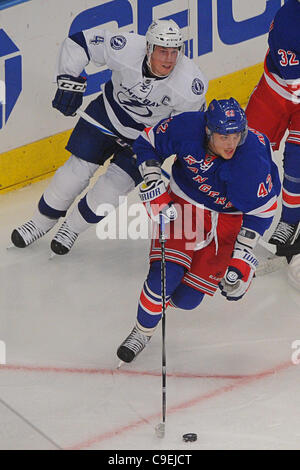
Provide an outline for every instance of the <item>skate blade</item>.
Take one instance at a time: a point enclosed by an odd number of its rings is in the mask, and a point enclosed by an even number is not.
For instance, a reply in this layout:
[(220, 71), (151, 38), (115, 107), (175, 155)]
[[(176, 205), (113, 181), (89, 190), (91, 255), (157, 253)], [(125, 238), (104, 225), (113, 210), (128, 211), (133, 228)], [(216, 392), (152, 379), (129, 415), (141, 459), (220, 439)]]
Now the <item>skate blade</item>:
[(124, 361), (121, 360), (117, 366), (116, 369), (119, 369), (123, 366), (124, 362)]
[(49, 261), (53, 260), (57, 255), (53, 252), (51, 252), (49, 257)]

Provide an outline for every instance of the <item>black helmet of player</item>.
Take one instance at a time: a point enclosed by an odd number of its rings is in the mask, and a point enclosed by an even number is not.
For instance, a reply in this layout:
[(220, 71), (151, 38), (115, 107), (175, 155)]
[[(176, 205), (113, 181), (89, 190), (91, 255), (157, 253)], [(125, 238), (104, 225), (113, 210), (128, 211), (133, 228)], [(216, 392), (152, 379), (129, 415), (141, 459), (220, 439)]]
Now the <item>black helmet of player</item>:
[[(178, 52), (177, 61), (183, 55), (184, 51), (184, 43), (182, 34), (180, 29), (176, 23), (172, 20), (156, 20), (151, 23), (148, 29), (146, 34), (147, 54), (147, 65), (152, 73), (151, 62), (151, 56), (154, 50), (155, 46), (159, 46), (169, 48), (177, 48)], [(154, 74), (158, 77), (160, 75)]]

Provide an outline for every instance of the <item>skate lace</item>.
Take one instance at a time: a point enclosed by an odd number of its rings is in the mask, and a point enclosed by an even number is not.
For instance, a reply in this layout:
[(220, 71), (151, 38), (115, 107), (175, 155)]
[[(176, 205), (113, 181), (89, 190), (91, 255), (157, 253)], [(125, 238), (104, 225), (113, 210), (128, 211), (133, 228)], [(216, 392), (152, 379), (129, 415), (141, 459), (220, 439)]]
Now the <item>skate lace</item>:
[(66, 221), (65, 221), (60, 228), (57, 233), (54, 237), (53, 240), (60, 243), (64, 246), (70, 250), (72, 247), (78, 236), (78, 234), (70, 229)]
[(26, 245), (28, 245), (35, 241), (41, 237), (46, 233), (45, 231), (37, 227), (35, 223), (31, 220), (30, 220), (17, 229), (17, 230), (22, 237), (25, 242)]
[(271, 238), (275, 240), (277, 240), (281, 243), (285, 243), (294, 235), (296, 227), (294, 225), (286, 223), (287, 222), (280, 221), (277, 227), (276, 228), (274, 233)]
[(135, 327), (130, 334), (126, 339), (124, 342), (122, 346), (125, 346), (136, 354), (142, 350), (150, 340), (150, 337), (147, 336), (139, 332), (136, 327)]

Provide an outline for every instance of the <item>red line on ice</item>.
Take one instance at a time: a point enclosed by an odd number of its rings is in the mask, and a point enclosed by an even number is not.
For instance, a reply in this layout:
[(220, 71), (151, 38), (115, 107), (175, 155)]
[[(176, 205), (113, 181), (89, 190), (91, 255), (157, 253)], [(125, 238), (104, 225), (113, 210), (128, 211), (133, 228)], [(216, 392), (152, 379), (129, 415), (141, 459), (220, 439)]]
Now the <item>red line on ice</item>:
[[(287, 369), (293, 365), (290, 361), (284, 363), (256, 374), (245, 376), (231, 384), (219, 388), (210, 392), (198, 396), (193, 399), (169, 407), (166, 414), (170, 415), (173, 414), (181, 410), (190, 408), (205, 401), (219, 396), (237, 389), (241, 387)], [(111, 431), (100, 434), (78, 444), (65, 448), (65, 450), (77, 450), (86, 449), (104, 441), (125, 433), (142, 425), (148, 424), (155, 419), (157, 420), (161, 418), (161, 413), (157, 413), (149, 416), (126, 425), (121, 426)]]
[[(125, 369), (108, 369), (86, 368), (79, 368), (48, 366), (38, 366), (20, 365), (8, 364), (6, 365), (0, 365), (0, 370), (22, 371), (33, 372), (39, 372), (43, 373), (47, 372), (73, 374), (87, 374), (112, 375), (116, 374), (132, 376), (132, 375), (143, 376), (161, 377), (161, 371), (141, 371)], [(174, 372), (166, 375), (171, 378), (207, 378), (218, 379), (216, 378), (225, 379), (238, 379), (246, 377), (245, 375), (223, 374), (202, 374)]]
[[(289, 361), (256, 374), (244, 375), (216, 375), (179, 373), (170, 373), (167, 377), (180, 378), (208, 378), (235, 379), (233, 383), (223, 386), (212, 391), (198, 396), (190, 400), (168, 407), (167, 414), (170, 415), (184, 409), (188, 409), (205, 401), (235, 390), (241, 387), (287, 369), (294, 364)], [(160, 377), (162, 373), (158, 372), (139, 371), (122, 369), (114, 370), (110, 369), (76, 368), (70, 368), (43, 366), (12, 365), (0, 365), (0, 370), (24, 371), (33, 372), (43, 372), (66, 373), (79, 374), (126, 375), (147, 376)], [(87, 440), (65, 448), (67, 450), (77, 450), (89, 448), (104, 441), (115, 437), (137, 428), (142, 425), (149, 424), (155, 419), (159, 420), (161, 416), (161, 412), (159, 412), (125, 425), (116, 428), (112, 430), (93, 437)]]

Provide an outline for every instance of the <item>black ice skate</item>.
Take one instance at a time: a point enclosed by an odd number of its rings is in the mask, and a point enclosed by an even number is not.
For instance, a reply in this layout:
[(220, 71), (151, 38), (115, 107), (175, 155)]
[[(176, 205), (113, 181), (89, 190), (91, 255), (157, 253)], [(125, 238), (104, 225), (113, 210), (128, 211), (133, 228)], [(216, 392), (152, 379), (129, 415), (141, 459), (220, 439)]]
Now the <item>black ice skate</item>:
[(119, 347), (117, 351), (117, 355), (120, 360), (124, 362), (129, 363), (143, 350), (150, 340), (152, 336), (148, 336), (144, 334), (135, 326), (127, 338), (123, 342)]
[(79, 234), (71, 230), (66, 220), (61, 226), (51, 242), (51, 249), (55, 254), (60, 255), (64, 255), (68, 253), (73, 246)]
[(280, 221), (279, 222), (274, 232), (269, 241), (269, 243), (277, 245), (293, 244), (295, 237), (297, 234), (298, 223), (294, 224), (290, 224), (286, 222)]
[(269, 240), (269, 243), (277, 246), (277, 254), (280, 256), (287, 256), (291, 254), (294, 254), (298, 252), (298, 244), (300, 253), (300, 242), (299, 237), (297, 240), (298, 234), (299, 236), (300, 223), (290, 224), (280, 220), (273, 234)]
[(20, 248), (24, 248), (28, 246), (46, 234), (48, 232), (45, 230), (43, 230), (38, 227), (32, 219), (16, 229), (14, 229), (11, 235), (11, 240), (14, 246)]

